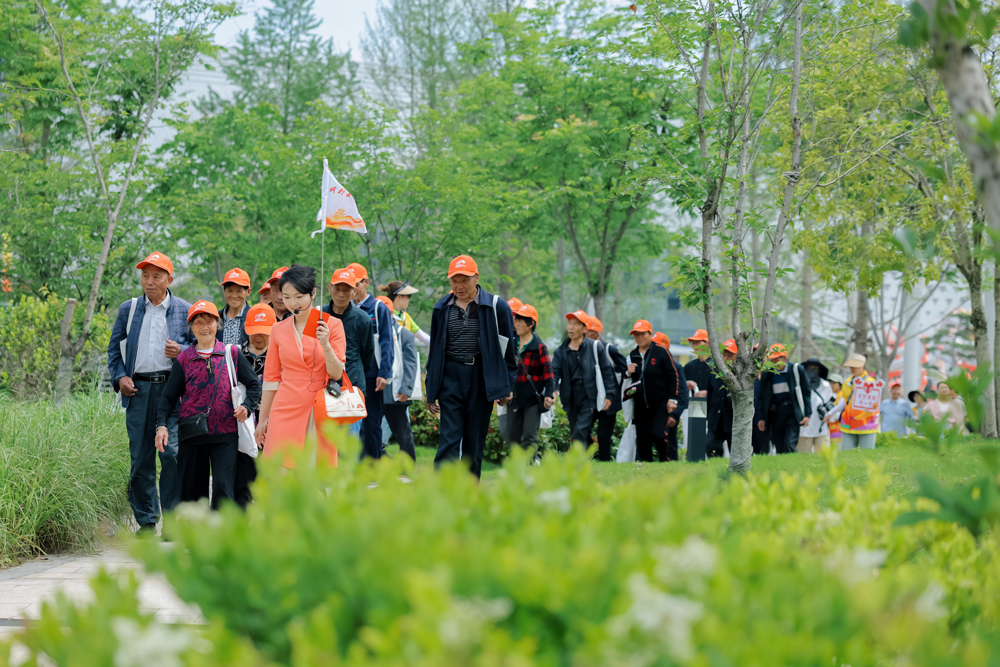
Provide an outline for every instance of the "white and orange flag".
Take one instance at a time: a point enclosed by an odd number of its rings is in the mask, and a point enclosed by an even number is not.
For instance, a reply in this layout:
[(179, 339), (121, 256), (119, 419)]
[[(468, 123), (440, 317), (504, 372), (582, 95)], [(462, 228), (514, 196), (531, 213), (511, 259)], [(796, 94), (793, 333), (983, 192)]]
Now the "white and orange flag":
[(312, 237), (328, 228), (332, 228), (353, 231), (360, 233), (367, 233), (366, 226), (358, 210), (355, 200), (351, 195), (337, 180), (329, 169), (328, 161), (324, 158), (322, 184), (322, 203), (317, 215), (317, 222), (321, 223), (320, 229), (312, 233)]

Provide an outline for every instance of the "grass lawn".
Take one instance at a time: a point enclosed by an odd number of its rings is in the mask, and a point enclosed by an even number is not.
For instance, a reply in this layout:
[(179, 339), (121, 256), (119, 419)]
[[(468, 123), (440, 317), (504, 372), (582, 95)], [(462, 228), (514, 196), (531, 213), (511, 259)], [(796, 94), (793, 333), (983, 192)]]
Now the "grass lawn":
[[(972, 436), (942, 456), (904, 440), (902, 444), (878, 447), (874, 450), (858, 450), (839, 452), (838, 464), (847, 466), (845, 481), (859, 485), (868, 482), (867, 460), (878, 463), (891, 475), (892, 480), (887, 493), (898, 496), (907, 496), (917, 489), (916, 475), (920, 473), (932, 474), (947, 486), (961, 484), (983, 473), (984, 467), (977, 451), (988, 442)], [(636, 479), (656, 479), (669, 474), (684, 474), (726, 476), (727, 459), (715, 459), (698, 463), (681, 462), (620, 464), (594, 462), (597, 478), (609, 485), (623, 484)], [(796, 454), (780, 456), (755, 456), (752, 460), (751, 471), (756, 474), (778, 475), (783, 472), (795, 474), (811, 472), (821, 474), (828, 465), (819, 455)], [(417, 447), (418, 466), (433, 466), (434, 450), (427, 447)], [(487, 483), (496, 478), (500, 466), (484, 461), (482, 479)], [(398, 452), (397, 445), (388, 445), (388, 452), (394, 457)]]

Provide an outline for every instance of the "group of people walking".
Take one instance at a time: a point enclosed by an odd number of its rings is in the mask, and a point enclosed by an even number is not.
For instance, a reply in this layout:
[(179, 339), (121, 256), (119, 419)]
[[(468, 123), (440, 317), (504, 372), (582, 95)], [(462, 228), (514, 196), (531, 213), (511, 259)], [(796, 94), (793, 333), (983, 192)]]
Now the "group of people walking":
[[(626, 354), (602, 339), (603, 323), (580, 310), (566, 314), (566, 339), (551, 353), (536, 332), (540, 317), (534, 306), (488, 293), (479, 283), (479, 269), (471, 256), (454, 257), (447, 269), (450, 291), (433, 308), (429, 335), (406, 312), (415, 288), (399, 280), (380, 286), (383, 296), (371, 295), (367, 269), (357, 262), (335, 271), (327, 287), (329, 301), (320, 308), (313, 307), (319, 289), (314, 268), (296, 265), (276, 269), (258, 291), (260, 303), (250, 305), (250, 276), (236, 267), (220, 281), (225, 303), (221, 310), (207, 300), (190, 303), (173, 294), (174, 267), (168, 256), (155, 251), (136, 265), (144, 294), (120, 305), (108, 349), (109, 373), (125, 410), (131, 460), (128, 497), (141, 532), (153, 532), (162, 510), (211, 496), (213, 508), (226, 499), (245, 507), (252, 499), (256, 454), (278, 458), (284, 466), (337, 462), (337, 449), (324, 428), (331, 423), (346, 424), (361, 441), (361, 458), (381, 458), (390, 431), (404, 453), (416, 460), (408, 408), (422, 397), (441, 423), (435, 466), (457, 459), (479, 477), (492, 410), (499, 406), (503, 437), (526, 448), (534, 446), (558, 399), (567, 413), (571, 441), (589, 445), (596, 435), (598, 461), (611, 461), (617, 413), (625, 410), (634, 429), (637, 461), (678, 460), (678, 429), (691, 397), (707, 399), (707, 455), (718, 456), (732, 436), (733, 403), (709, 359), (707, 332), (699, 330), (688, 339), (697, 357), (683, 367), (671, 356), (669, 339), (642, 319), (629, 331), (636, 347)], [(771, 368), (760, 375), (755, 390), (754, 449), (756, 453), (814, 451), (831, 441), (850, 447), (872, 448), (879, 425), (879, 406), (858, 407), (852, 392), (857, 382), (873, 380), (861, 355), (852, 355), (845, 364), (852, 377), (846, 382), (816, 359), (789, 365), (783, 345), (770, 348)], [(329, 401), (347, 391), (364, 395), (364, 417), (331, 416)], [(418, 344), (427, 347), (426, 391), (424, 396)], [(735, 342), (725, 342), (724, 360), (735, 360)], [(957, 406), (935, 408), (958, 416)], [(162, 471), (156, 484), (156, 454)]]

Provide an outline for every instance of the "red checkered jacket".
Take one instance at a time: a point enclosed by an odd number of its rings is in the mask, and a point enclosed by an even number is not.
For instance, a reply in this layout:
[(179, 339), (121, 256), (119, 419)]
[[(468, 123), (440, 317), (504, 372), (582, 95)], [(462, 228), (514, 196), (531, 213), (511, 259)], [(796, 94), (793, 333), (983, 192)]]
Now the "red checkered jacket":
[[(551, 364), (551, 360), (546, 347), (536, 333), (530, 342), (521, 350), (517, 352), (518, 366), (515, 391), (514, 409), (537, 403), (536, 392), (540, 393), (545, 397), (552, 397), (554, 390), (554, 376)], [(515, 344), (519, 342), (515, 337)]]

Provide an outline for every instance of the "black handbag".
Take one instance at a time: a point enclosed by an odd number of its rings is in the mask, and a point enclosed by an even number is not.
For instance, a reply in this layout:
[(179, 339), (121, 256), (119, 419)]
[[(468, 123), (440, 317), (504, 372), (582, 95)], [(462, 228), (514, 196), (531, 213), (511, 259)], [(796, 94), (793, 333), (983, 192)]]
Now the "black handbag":
[[(218, 380), (213, 377), (214, 384), (212, 394), (206, 411), (178, 420), (178, 440), (180, 444), (197, 437), (209, 435), (207, 419), (212, 407), (218, 386)], [(208, 371), (210, 376), (214, 376), (211, 365), (211, 355), (207, 360)]]

